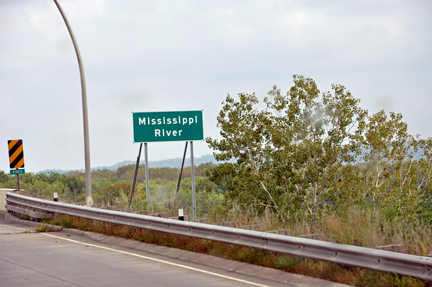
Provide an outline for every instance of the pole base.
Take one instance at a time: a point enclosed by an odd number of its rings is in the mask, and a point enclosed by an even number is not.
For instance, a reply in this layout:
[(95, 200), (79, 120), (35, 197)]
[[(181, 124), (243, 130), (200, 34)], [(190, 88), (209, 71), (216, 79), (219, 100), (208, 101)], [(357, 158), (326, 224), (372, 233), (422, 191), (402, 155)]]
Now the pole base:
[(88, 207), (92, 207), (93, 205), (93, 201), (92, 196), (87, 196), (86, 199), (86, 204)]

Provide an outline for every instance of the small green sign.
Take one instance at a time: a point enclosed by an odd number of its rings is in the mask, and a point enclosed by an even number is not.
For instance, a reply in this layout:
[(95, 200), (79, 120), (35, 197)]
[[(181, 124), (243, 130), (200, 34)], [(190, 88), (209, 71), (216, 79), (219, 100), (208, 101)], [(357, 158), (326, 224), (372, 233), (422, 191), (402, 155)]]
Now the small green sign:
[(25, 174), (25, 169), (12, 169), (11, 171), (10, 169), (10, 174)]
[(204, 139), (203, 130), (203, 113), (201, 109), (200, 111), (181, 111), (159, 112), (142, 112), (132, 113), (133, 119), (133, 124), (134, 142), (155, 142), (178, 141), (187, 141), (202, 140)]

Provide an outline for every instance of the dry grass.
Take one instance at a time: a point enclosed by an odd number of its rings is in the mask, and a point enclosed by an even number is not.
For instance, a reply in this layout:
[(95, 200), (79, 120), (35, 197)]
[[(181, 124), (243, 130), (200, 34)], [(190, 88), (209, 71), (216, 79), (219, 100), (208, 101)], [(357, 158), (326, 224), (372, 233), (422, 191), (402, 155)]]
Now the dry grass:
[(347, 212), (345, 217), (335, 215), (326, 217), (322, 223), (321, 229), (327, 240), (344, 244), (354, 245), (371, 248), (375, 248), (378, 246), (396, 244), (406, 244), (408, 248), (408, 253), (414, 255), (425, 256), (432, 251), (432, 228), (420, 227), (416, 228), (412, 225), (407, 224), (402, 221), (394, 220), (392, 221), (379, 214), (375, 214), (370, 210), (362, 210), (353, 208)]
[[(374, 212), (370, 209), (363, 209), (356, 207), (351, 207), (342, 214), (335, 214), (322, 217), (318, 224), (318, 229), (313, 232), (323, 234), (325, 241), (333, 242), (370, 248), (376, 248), (379, 246), (395, 244), (406, 244), (408, 247), (408, 253), (414, 255), (425, 256), (432, 252), (432, 227), (428, 226), (416, 227), (398, 219), (390, 220), (384, 216)], [(267, 210), (262, 216), (258, 216), (254, 213), (250, 211), (244, 211), (236, 206), (225, 213), (214, 215), (211, 222), (233, 221), (237, 227), (248, 225), (258, 225), (261, 231), (269, 231), (281, 229), (288, 229), (291, 236), (298, 236), (312, 233), (307, 214), (298, 213), (288, 220), (283, 221), (276, 215)]]
[(35, 228), (35, 232), (37, 233), (42, 232), (48, 232), (52, 231), (51, 227), (48, 225), (45, 224), (39, 227)]

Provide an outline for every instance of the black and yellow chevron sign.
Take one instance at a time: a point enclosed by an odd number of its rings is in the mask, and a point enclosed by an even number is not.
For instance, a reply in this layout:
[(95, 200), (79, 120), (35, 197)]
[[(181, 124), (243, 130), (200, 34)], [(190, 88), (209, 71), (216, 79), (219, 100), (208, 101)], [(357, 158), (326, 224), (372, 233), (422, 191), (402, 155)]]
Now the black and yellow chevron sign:
[(10, 167), (11, 169), (24, 168), (24, 160), (23, 145), (23, 141), (21, 140), (8, 140), (8, 147), (9, 153)]

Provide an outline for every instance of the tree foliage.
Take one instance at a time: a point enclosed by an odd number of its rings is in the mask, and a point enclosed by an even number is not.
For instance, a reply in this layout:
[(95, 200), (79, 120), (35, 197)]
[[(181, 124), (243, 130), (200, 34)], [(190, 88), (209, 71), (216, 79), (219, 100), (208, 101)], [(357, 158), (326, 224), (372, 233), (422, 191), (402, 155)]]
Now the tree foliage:
[[(270, 208), (282, 216), (287, 217), (299, 210), (308, 210), (313, 224), (324, 211), (331, 212), (337, 206), (341, 208), (345, 205), (369, 202), (380, 207), (391, 206), (390, 209), (413, 214), (420, 195), (430, 198), (430, 190), (424, 187), (430, 185), (431, 156), (429, 152), (431, 140), (420, 140), (408, 134), (406, 124), (402, 120), (402, 115), (393, 113), (388, 116), (384, 111), (371, 115), (359, 106), (360, 100), (353, 97), (351, 93), (342, 85), (332, 85), (332, 92), (321, 93), (313, 79), (295, 75), (293, 85), (284, 96), (275, 85), (264, 100), (265, 108), (259, 108), (260, 104), (255, 94), (238, 94), (238, 100), (228, 95), (217, 118), (221, 139), (206, 138), (207, 143), (215, 151), (214, 155), (221, 164), (210, 169), (207, 173), (210, 179), (217, 184), (225, 184), (228, 191), (226, 203), (236, 203), (262, 212), (265, 208)], [(422, 152), (420, 158), (418, 151)]]

